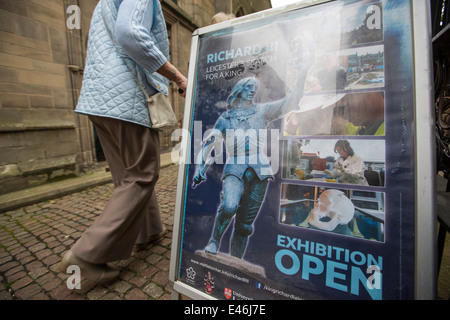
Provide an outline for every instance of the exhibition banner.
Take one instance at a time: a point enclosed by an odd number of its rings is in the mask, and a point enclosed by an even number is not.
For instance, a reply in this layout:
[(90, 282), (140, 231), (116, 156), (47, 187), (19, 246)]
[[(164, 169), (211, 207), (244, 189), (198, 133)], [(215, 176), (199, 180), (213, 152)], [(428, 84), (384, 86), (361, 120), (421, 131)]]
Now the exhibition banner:
[(217, 299), (410, 299), (414, 298), (415, 232), (414, 92), (411, 2), (406, 0), (384, 1), (344, 1), (335, 1), (246, 20), (198, 35), (198, 46), (194, 53), (195, 71), (193, 75), (192, 102), (189, 110), (188, 147), (182, 159), (183, 170), (180, 211), (180, 237), (176, 278), (186, 286)]

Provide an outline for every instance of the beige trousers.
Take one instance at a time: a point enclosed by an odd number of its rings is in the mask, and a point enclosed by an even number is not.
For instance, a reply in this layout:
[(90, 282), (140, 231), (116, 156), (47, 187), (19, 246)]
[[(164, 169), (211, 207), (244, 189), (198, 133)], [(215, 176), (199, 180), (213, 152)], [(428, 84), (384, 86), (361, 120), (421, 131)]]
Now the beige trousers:
[(155, 185), (159, 177), (160, 161), (158, 132), (152, 129), (132, 123), (105, 117), (89, 116), (90, 120), (94, 123), (107, 161), (111, 172), (115, 188), (113, 193), (103, 211), (93, 224), (86, 230), (72, 248), (72, 252), (79, 258), (92, 263), (103, 263), (130, 258), (134, 244), (146, 243), (152, 235), (159, 233), (163, 231), (155, 189)]

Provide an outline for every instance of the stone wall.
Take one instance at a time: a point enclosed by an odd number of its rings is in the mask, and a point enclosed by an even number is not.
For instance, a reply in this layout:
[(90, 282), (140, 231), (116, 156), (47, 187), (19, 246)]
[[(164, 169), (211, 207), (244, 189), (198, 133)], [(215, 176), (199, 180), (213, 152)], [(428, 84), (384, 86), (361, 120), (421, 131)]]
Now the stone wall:
[(71, 62), (69, 57), (64, 2), (59, 0), (48, 0), (44, 1), (34, 0), (1, 0), (0, 6), (0, 193), (40, 184), (50, 180), (76, 174), (78, 149), (76, 129), (77, 125), (73, 111), (74, 97), (72, 93), (71, 72), (67, 67)]

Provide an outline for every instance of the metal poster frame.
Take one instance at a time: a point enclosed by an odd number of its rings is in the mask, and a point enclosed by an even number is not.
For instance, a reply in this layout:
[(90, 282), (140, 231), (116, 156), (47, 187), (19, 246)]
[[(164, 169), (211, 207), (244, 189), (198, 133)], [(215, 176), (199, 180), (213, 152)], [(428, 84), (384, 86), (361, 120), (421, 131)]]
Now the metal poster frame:
[[(436, 206), (436, 187), (435, 183), (436, 167), (434, 128), (435, 124), (433, 94), (434, 90), (432, 76), (432, 47), (431, 10), (429, 1), (412, 1), (413, 17), (414, 50), (415, 56), (414, 62), (415, 72), (415, 126), (418, 133), (415, 147), (416, 161), (416, 268), (415, 299), (437, 299), (437, 259), (436, 236), (437, 225)], [(423, 154), (433, 155), (425, 158)]]
[[(435, 175), (434, 122), (432, 95), (432, 81), (430, 9), (428, 1), (405, 1), (406, 5), (411, 8), (410, 16), (411, 48), (411, 89), (409, 95), (412, 102), (411, 120), (404, 128), (412, 128), (406, 148), (414, 149), (406, 152), (412, 158), (405, 162), (407, 167), (410, 163), (413, 171), (408, 178), (416, 186), (412, 189), (414, 196), (413, 211), (409, 216), (406, 229), (400, 228), (399, 243), (401, 253), (407, 252), (411, 257), (399, 257), (399, 270), (405, 270), (405, 274), (401, 271), (396, 281), (403, 285), (403, 281), (407, 282), (405, 290), (398, 295), (398, 299), (436, 299), (436, 257), (435, 240), (436, 232), (435, 191), (434, 179)], [(185, 213), (189, 181), (189, 164), (192, 160), (192, 133), (194, 129), (194, 110), (196, 102), (196, 91), (199, 63), (199, 52), (202, 39), (212, 34), (217, 35), (223, 31), (238, 30), (251, 30), (251, 24), (278, 18), (298, 10), (317, 8), (335, 3), (368, 4), (374, 3), (388, 6), (393, 0), (367, 0), (363, 1), (345, 0), (316, 0), (263, 11), (236, 19), (198, 29), (192, 34), (191, 52), (183, 128), (180, 146), (181, 151), (175, 208), (172, 248), (169, 275), (169, 280), (173, 288), (173, 298), (176, 299), (183, 295), (196, 300), (214, 300), (218, 298), (206, 290), (202, 290), (181, 279), (183, 245), (185, 241)], [(322, 297), (320, 290), (311, 295), (306, 294), (303, 299), (328, 299), (330, 295)], [(406, 236), (415, 243), (405, 250), (402, 236)], [(384, 196), (385, 191), (393, 191), (383, 186), (374, 189), (376, 194)], [(234, 293), (227, 294), (225, 286), (225, 294), (219, 299), (230, 298)], [(339, 299), (351, 299), (351, 296), (335, 296)], [(386, 237), (384, 233), (378, 241), (382, 244)], [(334, 138), (331, 133), (323, 139)], [(402, 97), (396, 97), (398, 102), (403, 102)], [(409, 261), (415, 261), (414, 266), (409, 265)], [(391, 170), (403, 170), (400, 166)], [(337, 282), (342, 281), (337, 275)], [(384, 166), (389, 163), (385, 159)], [(405, 210), (411, 209), (409, 204)], [(400, 217), (399, 225), (403, 225)], [(219, 279), (223, 283), (227, 279)], [(347, 187), (354, 190), (356, 187)], [(408, 235), (401, 234), (407, 231)], [(256, 281), (257, 286), (262, 284)], [(405, 200), (400, 197), (400, 202)], [(402, 204), (399, 211), (403, 210)], [(285, 294), (282, 298), (289, 297)], [(373, 242), (369, 245), (374, 246)]]

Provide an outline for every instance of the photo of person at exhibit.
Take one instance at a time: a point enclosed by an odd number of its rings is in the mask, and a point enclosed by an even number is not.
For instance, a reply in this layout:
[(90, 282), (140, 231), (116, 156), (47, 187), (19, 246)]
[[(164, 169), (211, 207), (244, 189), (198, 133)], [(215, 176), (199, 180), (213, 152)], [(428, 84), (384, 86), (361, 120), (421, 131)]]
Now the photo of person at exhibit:
[(356, 184), (361, 185), (369, 185), (365, 177), (364, 178), (364, 173), (365, 165), (363, 159), (355, 153), (348, 140), (339, 140), (335, 146), (334, 151), (340, 155), (340, 156), (335, 163), (332, 170), (324, 170), (324, 173), (333, 178), (337, 178), (340, 183)]
[(260, 135), (264, 133), (268, 123), (283, 116), (297, 107), (303, 95), (306, 74), (314, 59), (314, 43), (304, 36), (301, 47), (297, 52), (301, 55), (296, 64), (297, 77), (296, 82), (285, 98), (277, 101), (257, 104), (253, 100), (258, 89), (259, 81), (255, 78), (243, 78), (234, 87), (227, 100), (228, 110), (219, 117), (210, 136), (204, 141), (201, 159), (197, 163), (192, 185), (196, 186), (207, 179), (206, 171), (215, 158), (211, 156), (212, 149), (219, 150), (224, 140), (226, 146), (227, 154), (227, 159), (223, 175), (223, 189), (221, 195), (221, 200), (216, 217), (211, 238), (204, 250), (209, 253), (216, 254), (223, 234), (228, 227), (233, 217), (235, 218), (234, 229), (231, 241), (231, 255), (240, 258), (244, 255), (248, 239), (253, 231), (253, 223), (262, 205), (269, 180), (274, 178), (270, 162), (264, 154), (264, 142)]
[(381, 187), (385, 186), (386, 164), (386, 153), (385, 141), (381, 139), (354, 139), (350, 140), (320, 139), (294, 139), (284, 141), (282, 178), (287, 179), (298, 180), (305, 182), (337, 183), (342, 184), (365, 186)]

